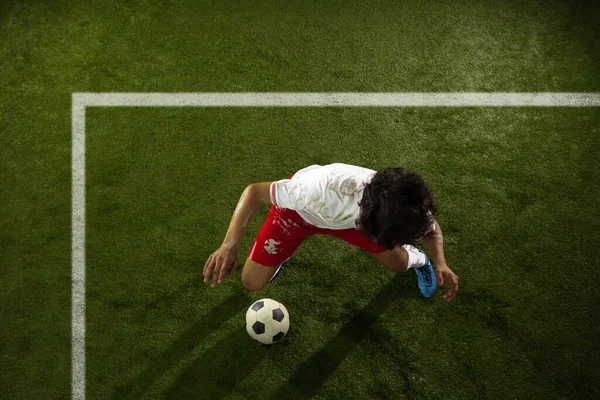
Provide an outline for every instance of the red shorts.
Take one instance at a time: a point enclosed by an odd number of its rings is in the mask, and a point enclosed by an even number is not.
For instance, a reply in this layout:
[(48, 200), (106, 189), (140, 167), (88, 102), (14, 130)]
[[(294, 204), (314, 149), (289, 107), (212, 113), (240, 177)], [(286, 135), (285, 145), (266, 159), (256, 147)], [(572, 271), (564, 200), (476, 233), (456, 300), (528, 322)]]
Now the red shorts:
[(272, 206), (268, 213), (265, 221), (260, 228), (248, 256), (252, 261), (265, 266), (277, 266), (293, 255), (304, 240), (309, 236), (317, 234), (324, 234), (337, 237), (351, 244), (374, 254), (379, 254), (389, 250), (380, 246), (356, 229), (350, 229), (336, 230), (320, 228), (306, 222), (296, 211)]

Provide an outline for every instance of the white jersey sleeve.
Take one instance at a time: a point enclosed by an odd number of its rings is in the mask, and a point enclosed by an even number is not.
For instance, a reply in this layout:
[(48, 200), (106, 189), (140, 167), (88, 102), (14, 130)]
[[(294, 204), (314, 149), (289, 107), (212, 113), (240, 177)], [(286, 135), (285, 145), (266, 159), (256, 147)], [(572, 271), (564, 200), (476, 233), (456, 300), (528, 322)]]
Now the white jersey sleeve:
[(272, 182), (270, 189), (271, 200), (274, 205), (281, 208), (289, 209), (299, 211), (297, 210), (302, 210), (306, 207), (307, 197), (307, 188), (303, 181), (287, 179)]

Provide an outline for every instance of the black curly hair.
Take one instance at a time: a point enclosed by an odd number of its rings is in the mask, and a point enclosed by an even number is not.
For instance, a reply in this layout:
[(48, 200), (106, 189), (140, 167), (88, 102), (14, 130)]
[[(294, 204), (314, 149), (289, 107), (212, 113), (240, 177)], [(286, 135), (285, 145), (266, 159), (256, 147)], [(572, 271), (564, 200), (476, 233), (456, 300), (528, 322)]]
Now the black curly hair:
[(411, 244), (423, 237), (433, 222), (436, 211), (436, 206), (430, 189), (421, 176), (417, 174), (398, 167), (399, 168), (389, 168), (376, 172), (371, 181), (365, 186), (362, 200), (358, 203), (361, 208), (361, 215), (356, 221), (356, 227), (381, 246), (390, 249), (398, 245)]

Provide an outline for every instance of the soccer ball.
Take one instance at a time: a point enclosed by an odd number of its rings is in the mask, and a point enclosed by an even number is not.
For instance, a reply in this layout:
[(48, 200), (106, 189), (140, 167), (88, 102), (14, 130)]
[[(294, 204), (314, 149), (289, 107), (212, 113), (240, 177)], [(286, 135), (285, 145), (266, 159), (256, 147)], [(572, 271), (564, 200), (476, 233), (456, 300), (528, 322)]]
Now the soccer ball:
[(250, 337), (264, 344), (272, 344), (281, 340), (286, 334), (289, 328), (289, 315), (287, 310), (283, 305), (276, 301), (271, 299), (266, 298), (257, 301), (250, 306), (246, 313), (246, 329)]

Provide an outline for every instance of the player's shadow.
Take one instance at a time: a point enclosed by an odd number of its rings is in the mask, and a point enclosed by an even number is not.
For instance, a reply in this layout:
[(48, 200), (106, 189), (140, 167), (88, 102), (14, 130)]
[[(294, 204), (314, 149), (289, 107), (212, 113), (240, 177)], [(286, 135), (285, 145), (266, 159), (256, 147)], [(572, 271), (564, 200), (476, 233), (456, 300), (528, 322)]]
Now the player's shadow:
[(245, 329), (238, 329), (215, 344), (184, 370), (182, 374), (165, 394), (165, 399), (219, 399), (224, 397), (226, 393), (233, 389), (249, 374), (259, 365), (269, 350), (267, 346), (254, 343), (250, 347), (248, 335)]
[[(165, 374), (183, 358), (190, 354), (196, 346), (214, 331), (220, 329), (223, 324), (229, 320), (242, 309), (244, 309), (251, 300), (247, 294), (243, 291), (230, 296), (217, 306), (212, 309), (208, 314), (202, 317), (191, 326), (174, 342), (162, 353), (157, 355), (155, 361), (139, 376), (128, 384), (117, 388), (112, 399), (136, 399), (142, 397), (147, 389)], [(242, 341), (235, 338), (231, 338), (231, 340)], [(246, 335), (245, 331), (241, 332)]]
[(340, 364), (364, 337), (375, 323), (380, 314), (393, 302), (401, 298), (405, 298), (402, 293), (409, 293), (414, 289), (414, 281), (409, 281), (413, 284), (409, 286), (409, 282), (403, 274), (395, 274), (394, 278), (373, 298), (369, 304), (355, 314), (342, 328), (337, 335), (328, 342), (323, 348), (302, 364), (290, 378), (287, 384), (283, 386), (272, 396), (270, 400), (291, 399), (303, 399), (312, 397), (327, 379), (337, 368)]

